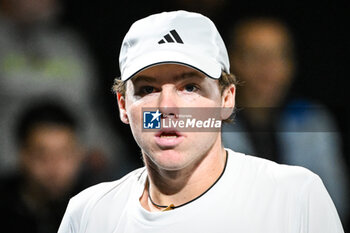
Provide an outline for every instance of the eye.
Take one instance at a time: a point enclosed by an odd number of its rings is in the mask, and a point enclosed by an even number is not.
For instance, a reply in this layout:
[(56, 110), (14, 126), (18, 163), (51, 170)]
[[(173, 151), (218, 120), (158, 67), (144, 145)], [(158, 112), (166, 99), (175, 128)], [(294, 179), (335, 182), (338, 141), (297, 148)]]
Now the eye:
[(141, 92), (141, 93), (148, 94), (152, 93), (153, 91), (154, 93), (155, 88), (151, 86), (144, 86), (140, 88)]
[(185, 90), (188, 92), (194, 92), (198, 90), (198, 87), (194, 84), (188, 84), (184, 87), (184, 91)]

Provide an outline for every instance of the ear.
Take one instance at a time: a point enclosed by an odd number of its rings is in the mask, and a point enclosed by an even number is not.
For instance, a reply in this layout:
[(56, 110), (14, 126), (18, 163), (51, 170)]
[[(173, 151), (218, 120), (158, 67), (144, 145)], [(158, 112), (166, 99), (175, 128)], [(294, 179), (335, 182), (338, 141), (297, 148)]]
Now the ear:
[(222, 106), (223, 112), (222, 110), (221, 116), (223, 120), (228, 119), (231, 115), (235, 106), (235, 100), (236, 88), (234, 84), (231, 84), (230, 86), (225, 89), (223, 94), (222, 97)]
[(121, 93), (117, 92), (118, 105), (119, 109), (120, 117), (121, 121), (126, 124), (129, 124), (129, 121), (126, 109), (125, 96), (124, 97)]

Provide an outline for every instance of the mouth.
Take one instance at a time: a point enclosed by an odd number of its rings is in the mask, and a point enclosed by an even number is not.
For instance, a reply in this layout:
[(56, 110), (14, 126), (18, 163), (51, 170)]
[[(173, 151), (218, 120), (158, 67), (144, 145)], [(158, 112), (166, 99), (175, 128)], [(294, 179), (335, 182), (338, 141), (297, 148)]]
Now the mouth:
[(181, 133), (175, 130), (167, 130), (165, 131), (164, 130), (157, 132), (155, 135), (155, 141), (158, 146), (162, 148), (172, 148), (178, 145), (183, 141), (184, 137)]

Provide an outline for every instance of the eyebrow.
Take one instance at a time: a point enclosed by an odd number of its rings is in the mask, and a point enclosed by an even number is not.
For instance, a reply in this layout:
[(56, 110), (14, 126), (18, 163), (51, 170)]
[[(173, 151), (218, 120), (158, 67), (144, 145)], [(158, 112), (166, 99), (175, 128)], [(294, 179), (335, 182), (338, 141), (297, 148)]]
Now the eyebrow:
[[(174, 77), (173, 76), (173, 81), (177, 82), (178, 81), (186, 79), (195, 78), (203, 78), (206, 76), (201, 77), (200, 73), (195, 71), (189, 71), (191, 72), (187, 72), (181, 73), (181, 74)], [(142, 81), (149, 82), (157, 82), (157, 78), (151, 76), (143, 75), (138, 75), (134, 77), (132, 81), (133, 81), (134, 85), (135, 84)]]
[(139, 76), (136, 76), (132, 78), (132, 82), (135, 84), (142, 81), (149, 82), (155, 82), (156, 80), (156, 78), (149, 76), (141, 75), (137, 75)]

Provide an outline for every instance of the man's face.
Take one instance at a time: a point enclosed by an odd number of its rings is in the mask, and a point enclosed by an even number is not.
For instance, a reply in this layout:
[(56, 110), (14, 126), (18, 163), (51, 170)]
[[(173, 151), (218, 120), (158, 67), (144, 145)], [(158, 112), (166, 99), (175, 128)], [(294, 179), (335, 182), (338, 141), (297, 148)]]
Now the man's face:
[[(199, 108), (224, 107), (225, 103), (224, 98), (219, 90), (218, 81), (206, 77), (201, 73), (191, 68), (185, 66), (172, 64), (159, 65), (146, 69), (128, 81), (125, 97), (118, 97), (122, 122), (130, 124), (133, 135), (136, 141), (141, 148), (146, 161), (149, 160), (159, 168), (167, 170), (178, 170), (186, 167), (198, 161), (212, 148), (214, 144), (221, 142), (220, 132), (181, 132), (176, 130), (171, 132), (161, 129), (157, 132), (143, 132), (142, 108), (152, 108), (159, 109), (160, 112), (170, 117), (174, 114), (179, 114), (176, 109), (185, 107), (188, 108)], [(234, 88), (232, 88), (229, 96), (233, 98)]]
[(237, 36), (236, 52), (231, 54), (232, 66), (236, 75), (243, 81), (243, 86), (240, 93), (245, 107), (273, 107), (280, 103), (286, 91), (290, 84), (293, 73), (293, 63), (287, 42), (288, 36), (285, 30), (280, 26), (269, 23), (254, 23), (246, 26), (240, 30)]
[(81, 155), (76, 138), (72, 130), (64, 126), (48, 125), (42, 125), (34, 128), (30, 133), (26, 145), (21, 152), (21, 163), (25, 173), (27, 180), (30, 184), (46, 193), (50, 198), (54, 198), (66, 194), (73, 183), (75, 179), (81, 163)]
[(31, 23), (37, 21), (44, 21), (53, 16), (57, 13), (59, 7), (60, 1), (54, 0), (18, 0), (14, 1), (12, 0), (3, 0), (6, 9), (10, 10), (12, 14), (15, 18), (17, 20), (21, 23)]

